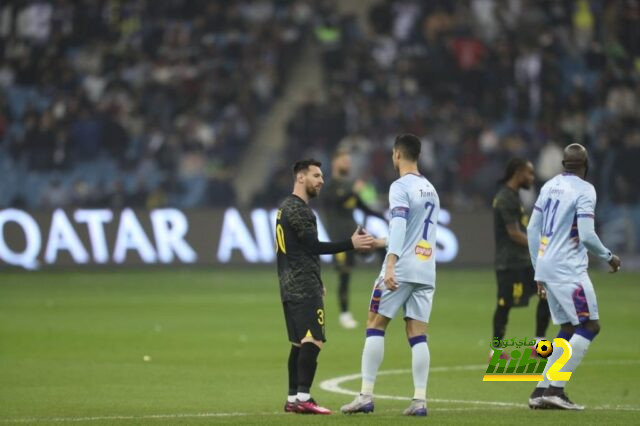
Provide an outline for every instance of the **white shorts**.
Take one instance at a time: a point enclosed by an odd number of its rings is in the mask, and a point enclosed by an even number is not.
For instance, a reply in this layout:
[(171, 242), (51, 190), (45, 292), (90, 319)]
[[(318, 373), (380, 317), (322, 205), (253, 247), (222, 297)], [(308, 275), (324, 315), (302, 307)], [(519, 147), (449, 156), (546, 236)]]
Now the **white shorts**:
[(571, 283), (543, 283), (547, 293), (547, 297), (552, 320), (554, 324), (561, 324), (570, 323), (575, 326), (590, 320), (595, 320), (599, 319), (596, 295), (592, 284), (588, 275), (584, 273), (579, 282)]
[(409, 318), (428, 323), (432, 307), (432, 301), (435, 290), (434, 286), (426, 284), (405, 282), (399, 282), (397, 290), (393, 291), (388, 290), (385, 285), (382, 277), (378, 277), (375, 281), (371, 298), (369, 311), (373, 312), (389, 318), (393, 318), (401, 306), (404, 310), (404, 319)]

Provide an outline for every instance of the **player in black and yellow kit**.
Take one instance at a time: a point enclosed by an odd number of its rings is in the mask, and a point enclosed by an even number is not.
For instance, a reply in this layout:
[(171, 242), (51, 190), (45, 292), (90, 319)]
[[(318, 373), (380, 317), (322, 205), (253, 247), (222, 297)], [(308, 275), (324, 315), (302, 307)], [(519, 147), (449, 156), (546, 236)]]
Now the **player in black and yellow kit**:
[[(531, 296), (537, 293), (537, 288), (531, 263), (526, 232), (528, 217), (523, 206), (518, 193), (519, 189), (529, 189), (533, 184), (535, 178), (532, 164), (527, 160), (520, 158), (514, 158), (508, 162), (504, 177), (501, 181), (501, 186), (496, 195), (493, 202), (495, 239), (496, 250), (495, 255), (495, 264), (498, 288), (497, 304), (493, 319), (493, 338), (504, 339), (509, 312), (512, 307), (518, 307), (527, 306)], [(549, 308), (547, 300), (541, 298), (538, 303), (536, 313), (536, 338), (544, 337), (550, 318)]]
[[(351, 232), (357, 225), (353, 217), (353, 213), (356, 208), (362, 210), (365, 215), (372, 215), (385, 219), (382, 215), (370, 209), (361, 199), (355, 190), (357, 183), (350, 178), (351, 166), (351, 158), (349, 152), (345, 150), (337, 150), (334, 155), (332, 161), (332, 172), (331, 179), (324, 189), (322, 202), (327, 221), (325, 222), (330, 239), (335, 241)], [(351, 277), (351, 271), (355, 262), (355, 253), (351, 251), (338, 253), (333, 257), (339, 280), (338, 291), (338, 299), (340, 310), (339, 322), (342, 326), (349, 329), (355, 328), (357, 324), (349, 310), (349, 285)]]
[(370, 234), (354, 232), (350, 239), (334, 242), (319, 242), (315, 215), (307, 203), (319, 194), (324, 182), (320, 163), (314, 160), (298, 161), (294, 166), (295, 189), (282, 203), (276, 217), (276, 239), (277, 263), (281, 297), (289, 339), (292, 344), (288, 361), (289, 383), (289, 391), (285, 411), (312, 414), (331, 414), (330, 410), (317, 405), (310, 396), (310, 391), (317, 365), (317, 359), (325, 338), (324, 326), (325, 322), (323, 298), (325, 291), (320, 274), (320, 254), (331, 254), (358, 249), (370, 249), (373, 245), (373, 238)]

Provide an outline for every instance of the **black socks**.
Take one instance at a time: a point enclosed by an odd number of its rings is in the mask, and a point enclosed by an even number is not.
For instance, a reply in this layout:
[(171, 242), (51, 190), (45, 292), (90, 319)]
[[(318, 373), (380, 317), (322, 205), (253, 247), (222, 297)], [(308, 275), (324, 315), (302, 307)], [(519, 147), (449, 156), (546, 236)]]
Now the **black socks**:
[(298, 379), (297, 392), (306, 393), (310, 393), (310, 389), (314, 378), (317, 366), (317, 360), (320, 350), (318, 346), (310, 342), (304, 342), (301, 347), (298, 358), (297, 367), (297, 377)]
[(350, 273), (341, 272), (339, 275), (339, 283), (338, 294), (340, 309), (341, 312), (348, 312), (348, 294), (350, 278)]
[(289, 384), (288, 395), (293, 396), (297, 395), (298, 377), (297, 371), (298, 367), (298, 360), (300, 351), (300, 347), (292, 345), (288, 361), (288, 372)]
[(505, 306), (497, 306), (496, 309), (493, 320), (493, 337), (502, 340), (505, 334), (507, 321), (510, 308)]

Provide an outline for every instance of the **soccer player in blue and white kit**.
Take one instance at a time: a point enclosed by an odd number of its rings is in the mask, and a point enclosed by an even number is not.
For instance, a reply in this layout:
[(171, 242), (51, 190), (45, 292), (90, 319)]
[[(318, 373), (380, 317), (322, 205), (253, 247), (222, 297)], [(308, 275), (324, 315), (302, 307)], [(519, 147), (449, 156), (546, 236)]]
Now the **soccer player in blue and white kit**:
[(403, 307), (407, 336), (412, 353), (412, 364), (414, 387), (414, 395), (410, 406), (404, 411), (404, 415), (427, 416), (426, 391), (430, 358), (426, 335), (435, 287), (436, 230), (440, 204), (436, 190), (426, 178), (418, 173), (417, 163), (420, 153), (421, 143), (417, 136), (406, 134), (396, 137), (392, 157), (394, 167), (401, 177), (390, 186), (389, 197), (391, 219), (388, 240), (376, 239), (376, 247), (388, 246), (387, 253), (379, 276), (375, 283), (369, 309), (365, 342), (362, 357), (362, 385), (360, 395), (352, 402), (343, 406), (341, 411), (345, 413), (372, 412), (374, 408), (373, 392), (376, 376), (384, 355), (384, 337), (387, 326), (399, 309)]
[[(611, 272), (618, 272), (621, 260), (603, 245), (594, 230), (594, 214), (596, 202), (595, 188), (585, 180), (588, 167), (587, 151), (582, 145), (575, 143), (565, 147), (563, 163), (564, 172), (548, 181), (542, 188), (528, 226), (528, 243), (540, 295), (547, 298), (553, 323), (562, 325), (557, 337), (566, 339), (571, 344), (572, 354), (562, 371), (574, 372), (584, 357), (587, 350), (600, 329), (597, 302), (594, 289), (587, 272), (588, 264), (587, 251), (609, 263)], [(530, 408), (557, 408), (583, 411), (583, 406), (571, 402), (564, 391), (567, 381), (549, 381), (546, 376), (548, 368), (561, 356), (562, 351), (556, 349), (549, 358), (543, 375), (544, 381), (539, 382), (529, 399)]]

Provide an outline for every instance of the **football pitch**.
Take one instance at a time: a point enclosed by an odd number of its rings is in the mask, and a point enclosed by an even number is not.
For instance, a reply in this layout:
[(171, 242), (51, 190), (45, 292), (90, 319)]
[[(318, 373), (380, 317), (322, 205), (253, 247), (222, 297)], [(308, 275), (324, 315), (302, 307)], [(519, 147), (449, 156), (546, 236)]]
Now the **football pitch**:
[[(429, 336), (431, 363), (428, 391), (428, 418), (405, 418), (401, 414), (413, 392), (409, 349), (401, 322), (395, 319), (387, 333), (385, 355), (375, 392), (387, 397), (376, 399), (376, 412), (366, 415), (301, 416), (282, 412), (287, 390), (286, 363), (289, 350), (274, 267), (253, 269), (171, 269), (75, 272), (0, 273), (0, 424), (210, 424), (229, 423), (252, 424), (414, 424), (421, 421), (436, 424), (640, 424), (640, 340), (637, 332), (640, 321), (640, 274), (591, 272), (598, 297), (602, 329), (566, 390), (573, 401), (588, 406), (584, 412), (532, 411), (525, 407), (532, 383), (481, 382), (487, 364), (496, 286), (492, 269), (439, 269)], [(329, 292), (325, 302), (328, 341), (320, 356), (312, 394), (320, 404), (337, 411), (359, 388), (360, 360), (370, 288), (378, 270), (361, 268), (354, 272), (351, 296), (352, 310), (360, 325), (357, 330), (342, 330), (337, 321), (336, 276), (329, 266), (324, 266), (323, 277)], [(535, 297), (528, 308), (512, 310), (506, 338), (533, 337)], [(548, 338), (554, 336), (558, 327), (550, 326)]]

